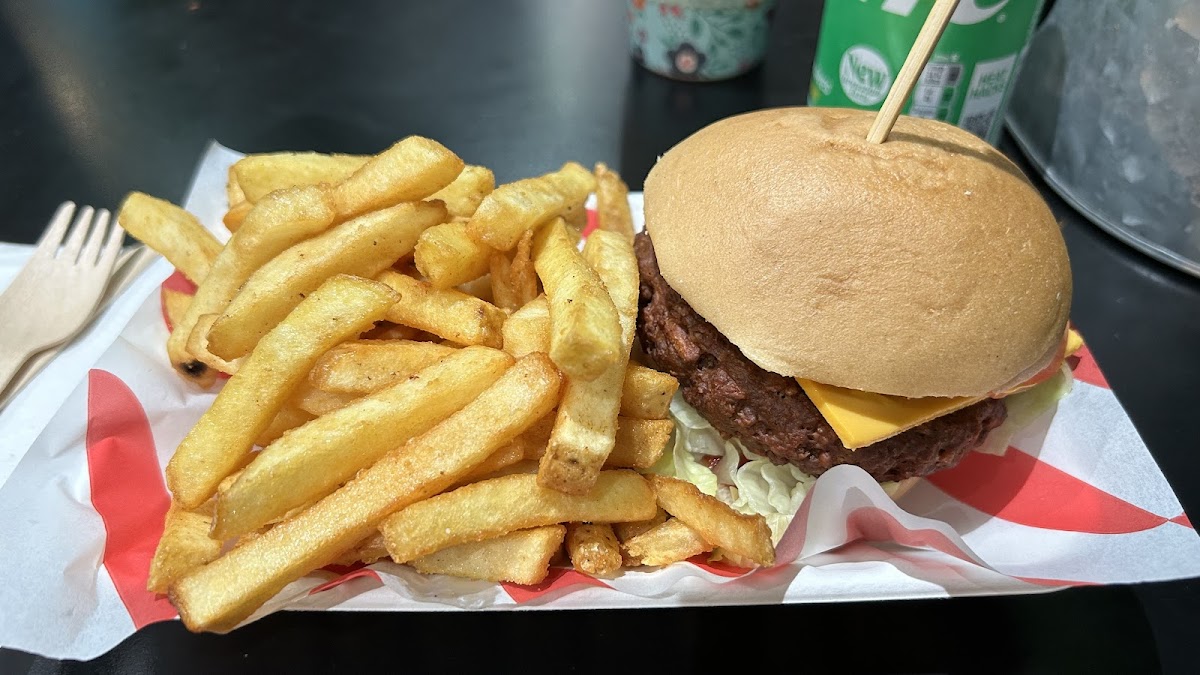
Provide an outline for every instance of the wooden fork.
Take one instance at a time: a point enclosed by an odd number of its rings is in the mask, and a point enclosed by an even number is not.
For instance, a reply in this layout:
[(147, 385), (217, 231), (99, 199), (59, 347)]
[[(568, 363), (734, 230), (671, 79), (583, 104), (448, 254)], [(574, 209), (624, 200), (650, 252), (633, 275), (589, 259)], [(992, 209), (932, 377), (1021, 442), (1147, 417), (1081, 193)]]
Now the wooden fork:
[(77, 206), (69, 201), (60, 205), (30, 259), (0, 297), (0, 392), (4, 389), (22, 365), (32, 356), (43, 350), (65, 343), (76, 335), (87, 325), (112, 273), (123, 239), (123, 230), (111, 219), (108, 210), (84, 206), (70, 225)]

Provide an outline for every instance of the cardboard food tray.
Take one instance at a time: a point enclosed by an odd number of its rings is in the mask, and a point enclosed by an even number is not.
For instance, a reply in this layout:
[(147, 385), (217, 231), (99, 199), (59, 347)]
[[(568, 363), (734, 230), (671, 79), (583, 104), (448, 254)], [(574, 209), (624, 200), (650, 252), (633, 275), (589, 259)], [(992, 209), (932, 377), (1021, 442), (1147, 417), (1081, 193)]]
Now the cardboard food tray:
[[(418, 574), (409, 567), (383, 562), (356, 569), (326, 568), (291, 584), (250, 620), (281, 609), (364, 611), (448, 611), (526, 608), (574, 609), (856, 601), (1043, 592), (1075, 585), (1142, 582), (1200, 575), (1200, 541), (1173, 493), (1085, 347), (1073, 360), (1074, 387), (1056, 408), (1016, 435), (1003, 455), (972, 453), (957, 467), (924, 480), (895, 505), (863, 470), (838, 466), (818, 479), (777, 548), (778, 566), (751, 572), (698, 559), (660, 569), (630, 569), (611, 579), (593, 579), (568, 569), (557, 569), (538, 587), (486, 583)], [(146, 576), (169, 501), (161, 472), (174, 449), (215, 396), (197, 390), (174, 375), (163, 349), (167, 334), (158, 289), (181, 281), (161, 259), (108, 310), (132, 312), (132, 317), (36, 438), (0, 493), (0, 644), (53, 657), (86, 659), (103, 653), (144, 625), (177, 617), (167, 600), (145, 591)], [(227, 167), (241, 155), (214, 143), (201, 160), (184, 206), (222, 238)], [(641, 194), (631, 194), (636, 226), (641, 227)]]

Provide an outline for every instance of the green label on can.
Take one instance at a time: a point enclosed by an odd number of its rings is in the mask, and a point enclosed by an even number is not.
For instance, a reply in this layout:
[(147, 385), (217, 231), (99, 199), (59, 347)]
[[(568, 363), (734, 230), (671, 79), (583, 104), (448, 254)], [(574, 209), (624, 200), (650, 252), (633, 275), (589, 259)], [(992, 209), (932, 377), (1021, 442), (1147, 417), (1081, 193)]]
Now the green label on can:
[[(949, 121), (995, 144), (1000, 132), (1003, 109), (1020, 60), (1039, 15), (1043, 0), (961, 0), (903, 110), (908, 115)], [(935, 0), (826, 0), (808, 100), (810, 105), (878, 110), (881, 105)]]

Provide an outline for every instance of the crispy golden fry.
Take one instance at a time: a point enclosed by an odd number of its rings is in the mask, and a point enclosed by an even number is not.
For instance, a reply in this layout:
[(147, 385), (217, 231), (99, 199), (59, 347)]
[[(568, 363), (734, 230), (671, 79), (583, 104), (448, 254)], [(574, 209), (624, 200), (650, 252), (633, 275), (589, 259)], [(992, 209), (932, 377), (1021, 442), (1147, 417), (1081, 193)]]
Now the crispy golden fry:
[(569, 240), (564, 223), (560, 218), (541, 231), (535, 239), (534, 256), (536, 270), (546, 290), (551, 321), (550, 357), (567, 376), (584, 381), (596, 379), (610, 367), (628, 357), (629, 349), (624, 344), (622, 327), (616, 307), (600, 279)]
[(420, 232), (446, 217), (443, 208), (417, 201), (370, 213), (331, 228), (317, 236), (294, 245), (264, 264), (247, 279), (208, 334), (210, 352), (229, 361), (249, 352), (261, 337), (274, 326), (305, 297), (331, 276), (341, 273), (372, 278), (412, 249)]
[(501, 251), (511, 250), (518, 242), (525, 231), (536, 229), (563, 214), (571, 205), (582, 204), (596, 183), (591, 173), (577, 163), (569, 162), (558, 171), (535, 178), (524, 179), (501, 186), (484, 198), (469, 222), (469, 232), (473, 238)]
[(245, 193), (240, 184), (235, 169), (236, 163), (230, 166), (227, 172), (226, 194), (227, 200), (227, 208), (232, 209), (234, 206), (246, 201)]
[(495, 304), (491, 286), (491, 281), (489, 273), (474, 280), (465, 283), (458, 286), (458, 290), (490, 303)]
[(411, 561), (411, 565), (421, 574), (442, 574), (463, 578), (530, 585), (540, 583), (548, 574), (550, 561), (561, 547), (566, 529), (561, 525), (548, 525), (514, 532), (482, 541), (466, 543), (443, 549)]
[(225, 540), (256, 529), (293, 508), (328, 495), (342, 483), (412, 437), (422, 434), (470, 402), (473, 398), (497, 380), (512, 363), (512, 359), (496, 349), (470, 348), (455, 352), (405, 380), (316, 419), (277, 440), (259, 453), (229, 490), (218, 497), (213, 533)]
[(550, 341), (550, 321), (549, 306), (546, 297), (542, 295), (529, 302), (511, 315), (502, 327), (504, 350), (516, 358), (535, 352), (549, 353)]
[(521, 360), (500, 379), (460, 411), (426, 433), (395, 450), (329, 496), (303, 512), (173, 584), (169, 595), (185, 625), (191, 630), (230, 630), (292, 581), (328, 563), (372, 534), (382, 519), (399, 508), (431, 496), (454, 484), (500, 447), (508, 443), (531, 424), (549, 412), (557, 400), (561, 377), (545, 355), (532, 355)]
[(740, 514), (717, 498), (704, 494), (693, 484), (673, 478), (653, 475), (649, 478), (656, 492), (659, 505), (670, 514), (692, 528), (706, 541), (761, 566), (768, 567), (774, 565), (774, 548), (769, 529), (763, 516)]
[(486, 477), (490, 477), (497, 472), (502, 471), (524, 461), (527, 449), (520, 436), (512, 442), (496, 451), (472, 470), (460, 483), (463, 484), (477, 481)]
[(429, 200), (440, 200), (444, 202), (450, 215), (456, 218), (469, 218), (477, 209), (482, 200), (495, 189), (494, 173), (487, 167), (467, 165), (454, 181), (445, 187), (429, 196)]
[[(186, 352), (191, 358), (184, 364), (183, 372), (190, 375), (198, 370), (196, 364), (198, 363), (213, 371), (231, 375), (236, 373), (239, 367), (241, 359), (230, 362), (213, 355), (208, 349), (207, 340), (208, 333), (215, 321), (219, 318), (219, 314), (204, 314), (197, 318), (185, 345)], [(202, 381), (197, 376), (196, 381)]]
[(638, 364), (630, 363), (623, 381), (620, 414), (624, 416), (643, 419), (665, 419), (668, 415), (670, 403), (679, 385), (678, 380), (670, 375)]
[(235, 176), (246, 200), (254, 204), (268, 194), (277, 190), (300, 186), (316, 186), (324, 183), (335, 185), (342, 182), (365, 164), (371, 157), (338, 154), (330, 155), (311, 152), (283, 152), (279, 153), (248, 155), (231, 166), (231, 177)]
[(163, 310), (167, 320), (169, 329), (173, 331), (175, 327), (179, 325), (192, 299), (191, 295), (164, 287), (161, 291), (161, 299)]
[[(320, 189), (312, 186), (282, 190), (269, 194), (253, 207), (243, 223), (214, 261), (210, 272), (198, 287), (192, 304), (180, 323), (180, 329), (169, 338), (167, 349), (173, 365), (184, 377), (199, 382), (208, 375), (206, 365), (228, 373), (233, 371), (213, 364), (219, 362), (229, 363), (230, 359), (223, 359), (207, 351), (195, 354), (186, 345), (193, 337), (197, 321), (201, 315), (222, 313), (247, 280), (256, 270), (287, 249), (327, 229), (333, 221), (334, 214)], [(208, 329), (194, 339), (207, 339)]]
[(630, 242), (634, 241), (634, 233), (631, 210), (628, 201), (628, 188), (619, 175), (610, 169), (603, 163), (597, 163), (595, 167), (598, 227), (600, 229), (617, 233)]
[(501, 309), (475, 297), (454, 289), (437, 289), (429, 284), (391, 270), (384, 270), (375, 278), (391, 287), (400, 295), (400, 299), (387, 315), (389, 321), (418, 328), (460, 345), (481, 345), (498, 348), (502, 346), (501, 328), (507, 316)]
[[(310, 421), (315, 418), (313, 414), (291, 405), (285, 404), (275, 416), (265, 431), (256, 438), (255, 445), (264, 448), (279, 438), (285, 433)], [(224, 491), (219, 486), (218, 491)]]
[(638, 473), (623, 471), (601, 472), (593, 491), (583, 495), (568, 495), (538, 486), (535, 475), (517, 474), (471, 484), (409, 506), (389, 517), (379, 525), (393, 561), (404, 563), (444, 548), (472, 541), (479, 541), (521, 529), (565, 522), (618, 522), (647, 519), (653, 515), (655, 508), (651, 489)]
[(587, 222), (587, 210), (584, 202), (580, 201), (569, 206), (562, 215), (576, 246), (582, 238), (582, 231), (586, 228)]
[(307, 381), (303, 381), (296, 387), (288, 401), (289, 405), (316, 417), (322, 416), (343, 408), (362, 397), (355, 394), (339, 393), (331, 392), (319, 389)]
[(532, 240), (533, 234), (532, 230), (525, 233), (518, 244), (511, 259), (503, 252), (494, 252), (491, 261), (491, 289), (496, 305), (508, 311), (515, 311), (538, 296), (538, 283), (532, 259)]
[[(624, 468), (647, 469), (654, 465), (661, 457), (674, 427), (674, 422), (670, 420), (644, 420), (633, 418), (618, 417), (615, 443), (604, 464), (604, 469)], [(526, 459), (540, 459), (545, 455), (553, 425), (551, 420), (541, 421), (521, 436), (526, 448)]]
[(494, 251), (489, 246), (472, 238), (468, 233), (467, 224), (463, 222), (448, 222), (431, 227), (422, 234), (416, 246), (414, 258), (418, 271), (437, 288), (453, 288), (483, 276), (488, 272), (490, 258)]
[(329, 189), (330, 200), (341, 219), (349, 218), (371, 211), (391, 207), (401, 203), (425, 198), (451, 184), (464, 168), (464, 164), (459, 157), (436, 141), (418, 136), (410, 136), (398, 142), (383, 152), (373, 157), (347, 178)]
[(612, 526), (605, 524), (571, 523), (567, 531), (567, 550), (573, 566), (579, 572), (593, 576), (605, 576), (613, 574), (620, 569), (622, 562), (620, 547)]
[(231, 206), (227, 211), (223, 217), (223, 224), (230, 233), (235, 233), (242, 226), (247, 215), (253, 208), (253, 204), (247, 201), (243, 201)]
[(212, 520), (211, 513), (205, 513), (203, 509), (195, 511), (184, 510), (173, 501), (165, 519), (163, 532), (151, 562), (146, 590), (162, 594), (167, 592), (169, 585), (186, 574), (218, 557), (222, 543), (209, 537), (209, 528)]
[(369, 565), (389, 556), (381, 534), (376, 530), (373, 534), (337, 559), (334, 564), (349, 566), (361, 563)]
[(117, 215), (118, 224), (128, 233), (162, 255), (189, 279), (198, 284), (203, 281), (222, 247), (215, 237), (192, 215), (178, 206), (139, 192), (131, 192), (126, 198)]
[[(539, 485), (572, 494), (583, 494), (590, 489), (613, 448), (617, 433), (617, 420), (629, 354), (633, 343), (638, 309), (639, 283), (637, 263), (630, 240), (613, 232), (595, 231), (584, 246), (583, 257), (599, 277), (619, 317), (620, 343), (618, 358), (593, 379), (589, 380), (569, 375), (546, 454), (542, 458), (539, 473)], [(552, 330), (554, 326), (554, 302), (551, 294)]]
[(338, 345), (320, 358), (309, 375), (309, 383), (326, 392), (359, 395), (368, 394), (406, 378), (455, 351), (452, 347), (434, 343), (405, 340), (359, 340)]
[(212, 404), (180, 444), (166, 468), (167, 486), (184, 508), (194, 509), (212, 496), (221, 480), (240, 466), (246, 459), (256, 439), (266, 430), (293, 388), (303, 380), (319, 356), (333, 346), (356, 335), (381, 317), (397, 297), (388, 287), (372, 281), (337, 275), (324, 283), (267, 335), (220, 392)]
[(638, 561), (642, 564), (652, 566), (663, 566), (678, 562), (712, 550), (713, 546), (703, 539), (700, 534), (676, 518), (671, 518), (627, 540), (625, 548), (630, 558)]
[(629, 540), (645, 532), (666, 521), (668, 514), (659, 507), (654, 517), (648, 520), (622, 523), (617, 523), (613, 525), (615, 533), (621, 543), (622, 564), (626, 567), (636, 567), (642, 564), (640, 558), (630, 555), (625, 545)]

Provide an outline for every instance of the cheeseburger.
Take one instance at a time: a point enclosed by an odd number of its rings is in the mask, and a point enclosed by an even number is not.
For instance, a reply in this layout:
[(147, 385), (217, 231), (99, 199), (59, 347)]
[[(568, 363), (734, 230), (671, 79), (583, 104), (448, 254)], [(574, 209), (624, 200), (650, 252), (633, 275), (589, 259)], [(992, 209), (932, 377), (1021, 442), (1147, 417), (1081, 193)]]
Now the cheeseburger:
[(864, 140), (875, 113), (827, 108), (782, 108), (722, 119), (681, 142), (661, 158), (645, 180), (645, 230), (635, 241), (641, 277), (638, 337), (647, 362), (678, 377), (683, 400), (722, 436), (749, 456), (816, 476), (839, 464), (856, 464), (880, 482), (908, 481), (953, 466), (1007, 420), (1006, 397), (1058, 374), (1066, 351), (1071, 275), (1064, 240), (1050, 210), (1019, 169), (995, 149), (969, 133), (939, 121), (900, 117), (886, 143), (872, 144)]

